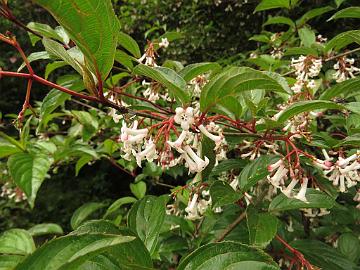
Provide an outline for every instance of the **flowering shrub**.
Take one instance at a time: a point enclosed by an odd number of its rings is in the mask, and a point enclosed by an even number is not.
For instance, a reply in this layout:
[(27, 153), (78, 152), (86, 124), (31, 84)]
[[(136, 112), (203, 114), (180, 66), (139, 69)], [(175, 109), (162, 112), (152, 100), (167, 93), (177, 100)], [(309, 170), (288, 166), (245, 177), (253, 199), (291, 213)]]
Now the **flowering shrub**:
[[(166, 33), (158, 39), (149, 41), (143, 53), (134, 39), (121, 31), (110, 1), (58, 1), (33, 0), (52, 14), (59, 24), (56, 28), (34, 22), (25, 25), (13, 16), (6, 0), (1, 0), (0, 15), (28, 31), (32, 44), (42, 43), (44, 50), (27, 55), (11, 32), (0, 34), (0, 39), (18, 51), (24, 62), (17, 71), (0, 70), (0, 78), (16, 77), (27, 81), (26, 98), (14, 124), (19, 128), (19, 138), (13, 138), (1, 131), (0, 158), (7, 158), (7, 166), (13, 183), (4, 183), (1, 195), (20, 201), (25, 200), (34, 208), (37, 192), (51, 169), (75, 162), (76, 174), (86, 165), (103, 158), (135, 178), (130, 187), (134, 197), (123, 197), (110, 204), (88, 202), (77, 210), (70, 221), (74, 232), (56, 238), (37, 248), (33, 238), (45, 234), (64, 234), (57, 224), (40, 224), (28, 230), (12, 229), (0, 236), (0, 266), (6, 269), (244, 269), (358, 269), (360, 249), (359, 235), (360, 181), (359, 121), (358, 68), (355, 60), (360, 42), (359, 29), (344, 32), (328, 40), (325, 33), (316, 33), (310, 22), (315, 18), (338, 20), (346, 18), (360, 18), (360, 7), (337, 10), (343, 1), (335, 1), (332, 5), (311, 10), (296, 20), (282, 16), (268, 17), (262, 33), (251, 38), (258, 43), (258, 48), (248, 54), (247, 66), (225, 66), (212, 62), (194, 63), (184, 67), (179, 61), (170, 60), (160, 63), (158, 57), (165, 50), (169, 50), (177, 35)], [(279, 0), (261, 0), (255, 12), (277, 8), (296, 9), (299, 1)], [(42, 102), (34, 104), (30, 99), (34, 86), (39, 83), (52, 88)], [(170, 190), (162, 196), (145, 195), (149, 185), (162, 185)], [(44, 76), (37, 75), (32, 68), (32, 61), (48, 60)], [(58, 77), (55, 83), (48, 79), (54, 71), (66, 66), (74, 70)], [(265, 30), (266, 25), (288, 25), (288, 31), (273, 33)], [(92, 213), (103, 210), (103, 219), (89, 220)], [(182, 185), (174, 186), (167, 179), (181, 180)], [(72, 101), (80, 106), (71, 108)]]

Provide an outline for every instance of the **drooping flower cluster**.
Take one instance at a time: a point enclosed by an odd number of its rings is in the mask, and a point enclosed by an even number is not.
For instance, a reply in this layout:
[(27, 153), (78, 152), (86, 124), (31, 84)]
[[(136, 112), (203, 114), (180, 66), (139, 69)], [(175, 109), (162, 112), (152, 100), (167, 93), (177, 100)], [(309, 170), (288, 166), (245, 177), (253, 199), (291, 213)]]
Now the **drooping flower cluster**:
[(196, 97), (200, 97), (201, 91), (204, 86), (208, 81), (206, 76), (204, 75), (199, 75), (197, 76), (191, 80), (190, 81), (190, 85), (193, 89), (193, 96)]
[(321, 70), (322, 66), (322, 59), (311, 56), (303, 56), (301, 55), (298, 59), (294, 59), (294, 57), (291, 61), (291, 65), (295, 70), (296, 77), (297, 81), (291, 89), (296, 93), (300, 93), (304, 87), (311, 88), (309, 89), (314, 89), (316, 86), (315, 81), (311, 78), (314, 78), (318, 76)]
[(340, 57), (337, 62), (333, 66), (336, 71), (333, 75), (333, 77), (338, 83), (346, 80), (350, 78), (355, 78), (355, 75), (360, 72), (360, 69), (354, 66), (353, 65), (355, 61), (353, 58), (347, 58), (345, 55), (344, 57)]
[(274, 154), (278, 155), (279, 146), (277, 144), (273, 143), (269, 143), (265, 141), (260, 141), (256, 143), (245, 140), (243, 140), (243, 142), (237, 149), (241, 151), (240, 157), (244, 159), (254, 160), (259, 157), (263, 154)]
[[(191, 220), (196, 220), (202, 218), (202, 217), (207, 210), (212, 204), (212, 200), (210, 194), (208, 190), (202, 190), (201, 195), (197, 193), (194, 193), (189, 199), (189, 201), (187, 207), (186, 206), (185, 211), (186, 213), (185, 218)], [(214, 213), (218, 213), (222, 212), (222, 209), (223, 208), (219, 207), (214, 209)]]
[[(138, 121), (134, 121), (129, 128), (124, 121), (121, 130), (120, 140), (122, 144), (121, 150), (124, 158), (129, 161), (134, 156), (139, 167), (141, 167), (142, 160), (152, 161), (157, 160), (159, 165), (166, 167), (171, 167), (184, 162), (190, 173), (198, 173), (204, 170), (210, 162), (207, 156), (202, 157), (202, 149), (200, 133), (214, 141), (215, 145), (214, 150), (216, 152), (217, 160), (221, 160), (226, 158), (225, 146), (226, 144), (224, 137), (222, 134), (222, 129), (212, 122), (205, 126), (201, 124), (196, 127), (194, 126), (195, 120), (194, 109), (191, 107), (184, 108), (178, 107), (175, 111), (175, 115), (170, 122), (168, 129), (168, 133), (164, 134), (165, 139), (169, 137), (169, 131), (172, 127), (179, 135), (175, 141), (168, 140), (159, 147), (162, 151), (158, 151), (156, 143), (161, 133), (152, 138), (147, 128), (138, 129)], [(175, 127), (171, 125), (172, 121), (182, 127), (180, 135)], [(190, 131), (191, 128), (195, 131)], [(217, 133), (218, 135), (212, 134)]]
[(332, 162), (332, 158), (330, 158), (326, 151), (323, 151), (326, 160), (315, 159), (314, 162), (315, 165), (323, 170), (325, 176), (332, 182), (334, 186), (339, 186), (339, 192), (346, 192), (348, 188), (355, 186), (360, 180), (360, 173), (359, 175), (360, 164), (359, 160), (360, 152), (355, 153), (347, 158), (343, 158), (341, 155), (336, 162)]
[[(290, 198), (294, 198), (302, 201), (307, 203), (306, 194), (308, 183), (308, 178), (301, 173), (298, 169), (293, 169), (290, 165), (286, 165), (283, 159), (279, 159), (278, 161), (268, 166), (268, 170), (271, 174), (267, 176), (268, 181), (276, 188), (280, 189), (283, 194)], [(298, 183), (300, 183), (300, 189), (296, 195), (294, 194), (293, 190)], [(289, 179), (289, 175), (292, 181), (286, 186), (285, 181)]]
[(15, 203), (18, 203), (26, 200), (27, 198), (24, 192), (18, 187), (14, 187), (10, 182), (7, 182), (2, 185), (1, 190), (0, 197), (5, 198), (12, 200), (14, 200)]

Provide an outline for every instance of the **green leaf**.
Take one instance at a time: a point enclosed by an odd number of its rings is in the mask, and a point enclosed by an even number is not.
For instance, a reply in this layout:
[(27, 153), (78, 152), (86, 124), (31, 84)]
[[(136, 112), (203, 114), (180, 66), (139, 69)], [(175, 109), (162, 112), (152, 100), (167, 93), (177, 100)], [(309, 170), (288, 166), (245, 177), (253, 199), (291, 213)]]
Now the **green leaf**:
[(118, 45), (122, 46), (124, 48), (134, 56), (134, 57), (139, 58), (141, 57), (141, 53), (138, 45), (136, 41), (130, 36), (122, 32), (119, 32), (118, 35)]
[(278, 158), (274, 156), (263, 155), (261, 156), (255, 160), (250, 162), (241, 172), (239, 176), (239, 182), (240, 188), (244, 193), (248, 190), (253, 186), (259, 181), (265, 178), (269, 173), (267, 169), (268, 165), (272, 164), (274, 161), (278, 159)]
[(18, 186), (23, 190), (27, 197), (29, 204), (33, 208), (37, 192), (45, 178), (49, 169), (53, 162), (53, 158), (48, 155), (41, 152), (36, 152), (34, 153), (18, 153), (13, 155), (8, 159), (8, 163), (9, 171), (17, 186)]
[(21, 270), (36, 270), (40, 269), (49, 270), (53, 270), (57, 269), (66, 270), (78, 269), (78, 267), (89, 259), (106, 251), (111, 248), (133, 241), (135, 237), (112, 234), (100, 233), (86, 233), (88, 234), (70, 235), (57, 238), (46, 243), (25, 259), (16, 269)]
[(349, 136), (341, 140), (341, 142), (340, 142), (333, 147), (336, 148), (337, 148), (341, 146), (349, 146), (360, 147), (360, 134), (356, 134)]
[(306, 23), (310, 20), (317, 17), (322, 15), (332, 10), (333, 10), (333, 8), (329, 6), (324, 6), (326, 7), (323, 7), (312, 9), (304, 14), (300, 19), (296, 21), (296, 25), (299, 27), (300, 25), (300, 27)]
[(241, 198), (241, 194), (237, 193), (229, 184), (223, 181), (216, 181), (211, 185), (210, 189), (210, 193), (212, 201), (212, 207), (215, 208), (223, 206), (229, 204), (233, 203)]
[(348, 7), (350, 8), (346, 8), (335, 13), (329, 20), (334, 20), (342, 18), (356, 18), (360, 19), (360, 7)]
[(110, 205), (105, 214), (104, 217), (105, 218), (107, 217), (119, 209), (122, 205), (129, 204), (133, 203), (137, 201), (137, 199), (133, 197), (122, 197)]
[(38, 224), (28, 229), (28, 231), (31, 235), (32, 236), (39, 236), (51, 234), (63, 234), (63, 230), (62, 229), (58, 224), (50, 223), (44, 223), (42, 224)]
[(50, 74), (57, 69), (63, 67), (67, 65), (68, 64), (64, 61), (56, 61), (51, 63), (50, 63), (46, 65), (44, 78), (47, 80)]
[(290, 0), (263, 0), (256, 6), (255, 11), (255, 12), (272, 9), (277, 8), (285, 8), (289, 9), (290, 7)]
[(282, 123), (296, 115), (300, 114), (304, 112), (308, 112), (316, 110), (329, 109), (337, 109), (339, 110), (344, 109), (344, 106), (335, 103), (330, 101), (320, 100), (310, 100), (308, 101), (302, 101), (295, 103), (284, 110), (279, 116), (277, 120), (278, 123)]
[[(65, 102), (67, 100), (71, 98), (71, 96), (56, 89), (52, 89), (45, 97), (41, 105), (40, 110), (40, 126), (43, 125), (45, 120), (46, 116), (50, 114), (60, 106), (62, 106)], [(78, 92), (84, 89), (84, 86), (82, 82), (78, 76), (64, 76), (59, 78), (57, 82), (57, 83), (64, 87), (65, 87)]]
[(319, 99), (325, 100), (329, 100), (333, 98), (334, 97), (344, 96), (346, 97), (351, 96), (353, 92), (357, 93), (360, 86), (360, 78), (353, 78), (336, 84), (335, 85), (328, 89), (321, 95)]
[(77, 121), (83, 126), (82, 131), (82, 136), (84, 141), (88, 141), (97, 131), (98, 133), (99, 124), (97, 120), (93, 115), (88, 112), (84, 111), (73, 111), (75, 110), (71, 111), (71, 112)]
[(209, 72), (216, 72), (221, 69), (221, 67), (218, 63), (206, 62), (202, 62), (204, 63), (200, 63), (192, 64), (188, 65), (179, 72), (179, 75), (187, 82), (188, 82), (199, 75)]
[[(149, 253), (141, 240), (137, 236), (137, 238), (130, 242), (124, 243), (121, 245), (116, 246), (109, 249), (105, 252), (101, 254), (107, 258), (120, 269), (148, 269), (152, 268), (152, 261)], [(75, 231), (71, 234), (82, 234), (101, 233), (113, 235), (129, 236), (131, 237), (136, 236), (133, 232), (126, 228), (120, 228), (114, 225), (112, 222), (103, 220), (96, 220), (87, 222), (82, 225)], [(96, 256), (89, 261), (96, 262)], [(102, 270), (108, 270), (107, 268)], [(101, 262), (104, 260), (100, 260)]]
[[(49, 25), (35, 22), (31, 22), (27, 24), (27, 27), (34, 31), (38, 33), (42, 36), (50, 39), (54, 39), (62, 42), (66, 44), (64, 41), (64, 39), (58, 33), (58, 32), (51, 27)], [(34, 46), (34, 43), (33, 44)]]
[[(267, 269), (271, 270), (280, 269), (272, 259), (270, 256), (258, 249), (243, 244), (227, 241), (217, 243), (210, 243), (199, 248), (181, 260), (177, 270), (217, 270), (240, 269), (263, 270)], [(242, 264), (244, 268), (240, 267)]]
[(288, 93), (289, 88), (284, 78), (274, 73), (257, 71), (249, 68), (231, 68), (214, 77), (210, 82), (206, 84), (201, 93), (200, 102), (200, 109), (204, 112), (217, 104), (224, 98), (228, 96), (238, 96), (245, 91), (256, 90), (264, 90), (284, 93)]
[(12, 144), (7, 142), (4, 142), (0, 141), (0, 159), (8, 156), (13, 154), (21, 152), (21, 150), (19, 148)]
[(360, 257), (360, 241), (357, 236), (352, 233), (343, 233), (338, 239), (338, 243), (337, 247), (340, 252), (350, 260), (355, 263), (357, 263)]
[(119, 23), (111, 4), (111, 0), (102, 0), (104, 1), (92, 0), (83, 1), (75, 0), (58, 1), (38, 0), (33, 0), (51, 13), (58, 22), (63, 27), (85, 56), (87, 63), (91, 65), (91, 70), (95, 75), (97, 68), (103, 79), (107, 77), (113, 65), (115, 52), (118, 40)]
[(211, 173), (216, 161), (216, 154), (214, 150), (215, 146), (215, 143), (209, 138), (205, 136), (204, 136), (201, 142), (201, 150), (202, 158), (206, 157), (209, 159), (209, 163), (205, 169), (201, 172), (201, 178), (203, 179), (207, 179)]
[(295, 209), (306, 208), (325, 208), (329, 209), (333, 207), (335, 202), (335, 198), (333, 198), (323, 192), (314, 189), (308, 188), (306, 194), (307, 203), (297, 199), (293, 198), (289, 198), (283, 194), (276, 196), (272, 201), (269, 206), (269, 211), (282, 211)]
[(78, 175), (82, 167), (89, 163), (89, 162), (93, 160), (93, 156), (85, 154), (86, 155), (81, 156), (81, 158), (76, 162), (75, 169), (75, 176), (79, 176)]
[(314, 31), (305, 26), (298, 30), (298, 32), (300, 39), (302, 43), (305, 47), (311, 47), (311, 45), (315, 43), (316, 39)]
[(159, 197), (151, 196), (145, 196), (142, 200), (138, 201), (134, 204), (129, 212), (128, 217), (128, 226), (135, 231), (136, 231), (138, 236), (142, 240), (152, 256), (154, 255), (157, 247), (160, 230), (164, 222), (165, 216), (165, 206), (167, 198), (163, 196)]
[(148, 77), (162, 84), (169, 89), (169, 90), (181, 103), (185, 104), (189, 102), (190, 100), (189, 96), (187, 92), (185, 92), (186, 87), (186, 83), (184, 79), (177, 74), (174, 70), (168, 68), (162, 67), (151, 67), (141, 64), (134, 68), (134, 73), (140, 75)]
[(229, 159), (221, 161), (217, 166), (215, 166), (211, 173), (211, 175), (218, 175), (222, 172), (229, 171), (233, 169), (237, 169), (242, 168), (247, 164), (246, 160), (240, 159)]
[(77, 209), (72, 216), (70, 222), (72, 229), (76, 229), (92, 214), (98, 210), (103, 208), (107, 205), (106, 204), (93, 202), (88, 202), (90, 203), (86, 203)]
[(20, 255), (0, 255), (0, 270), (11, 270), (15, 269), (16, 266), (22, 261), (24, 257)]
[(35, 244), (30, 233), (25, 230), (21, 229), (10, 229), (12, 230), (5, 231), (0, 237), (0, 254), (24, 255), (27, 255), (31, 253), (35, 250)]
[(358, 267), (352, 262), (346, 259), (343, 254), (340, 253), (335, 249), (331, 247), (326, 244), (316, 240), (297, 240), (290, 243), (291, 246), (304, 254), (305, 258), (309, 260), (313, 265), (320, 267), (327, 270), (358, 270)]
[(144, 197), (146, 193), (146, 183), (144, 181), (140, 181), (135, 183), (130, 183), (130, 188), (131, 192), (135, 195), (136, 198), (140, 199)]
[(289, 55), (309, 55), (318, 56), (318, 54), (317, 50), (312, 48), (306, 47), (290, 47), (292, 48), (287, 48), (284, 54), (284, 55), (288, 56)]
[(249, 243), (253, 245), (258, 246), (265, 248), (275, 236), (277, 232), (278, 220), (277, 218), (269, 213), (258, 213), (255, 208), (249, 207), (246, 212), (247, 214), (247, 223), (249, 234)]
[(325, 47), (325, 51), (329, 51), (333, 49), (337, 51), (338, 51), (343, 48), (350, 44), (355, 43), (356, 43), (360, 45), (360, 30), (351, 30), (339, 34), (329, 41)]
[(75, 60), (65, 49), (62, 45), (57, 42), (50, 39), (44, 38), (43, 38), (42, 42), (48, 54), (49, 54), (64, 61), (65, 62), (73, 68), (80, 74), (84, 74), (81, 66), (80, 63)]
[[(35, 52), (30, 54), (27, 58), (29, 62), (30, 63), (34, 61), (41, 60), (51, 59), (50, 58), (50, 54), (48, 52), (44, 51), (39, 51), (41, 52)], [(23, 62), (19, 68), (18, 68), (17, 72), (19, 72), (27, 65)]]
[(0, 133), (0, 137), (4, 138), (5, 140), (19, 149), (19, 150), (24, 151), (25, 151), (25, 148), (23, 144), (22, 143), (22, 142), (16, 140), (10, 136), (9, 136), (3, 132), (1, 130)]
[(290, 18), (281, 16), (275, 16), (273, 17), (269, 17), (267, 21), (263, 24), (263, 26), (275, 24), (284, 24), (288, 25), (293, 28), (295, 28), (295, 24)]

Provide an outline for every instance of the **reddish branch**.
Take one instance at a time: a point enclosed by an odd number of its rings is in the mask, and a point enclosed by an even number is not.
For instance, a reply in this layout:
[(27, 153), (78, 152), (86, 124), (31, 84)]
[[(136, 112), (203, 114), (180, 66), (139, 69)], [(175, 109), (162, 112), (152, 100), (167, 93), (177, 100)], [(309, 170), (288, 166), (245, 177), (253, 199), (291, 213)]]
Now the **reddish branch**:
[(304, 269), (305, 266), (307, 270), (316, 270), (317, 268), (312, 265), (308, 260), (306, 260), (303, 254), (294, 248), (289, 245), (285, 240), (278, 235), (276, 235), (275, 238), (285, 246), (294, 256), (290, 262), (290, 265), (288, 269), (291, 270), (294, 265), (296, 264), (299, 267), (296, 269)]

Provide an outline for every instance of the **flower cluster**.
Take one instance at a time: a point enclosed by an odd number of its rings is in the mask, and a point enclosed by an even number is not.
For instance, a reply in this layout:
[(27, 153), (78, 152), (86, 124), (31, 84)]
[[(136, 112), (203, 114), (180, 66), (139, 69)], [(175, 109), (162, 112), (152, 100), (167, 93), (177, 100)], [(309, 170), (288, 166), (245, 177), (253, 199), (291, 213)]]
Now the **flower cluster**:
[[(188, 205), (185, 209), (186, 214), (185, 218), (189, 220), (196, 220), (201, 218), (207, 210), (212, 204), (212, 200), (210, 194), (208, 190), (203, 190), (200, 196), (198, 193), (194, 193), (189, 199)], [(223, 208), (219, 207), (214, 209), (214, 213), (218, 213), (222, 212), (222, 209)]]
[(191, 80), (190, 81), (190, 86), (194, 87), (193, 88), (193, 96), (196, 97), (200, 97), (201, 92), (202, 88), (208, 81), (206, 76), (204, 75), (199, 75)]
[(322, 66), (322, 59), (311, 56), (302, 56), (302, 55), (297, 59), (292, 58), (291, 65), (295, 70), (296, 77), (297, 81), (291, 89), (295, 92), (293, 93), (300, 93), (303, 88), (306, 87), (312, 89), (316, 87), (315, 81), (311, 78), (314, 78), (318, 76), (321, 70)]
[(345, 57), (340, 57), (337, 62), (333, 66), (336, 71), (333, 75), (333, 77), (336, 81), (337, 82), (341, 82), (346, 80), (350, 78), (355, 78), (355, 73), (359, 73), (360, 69), (354, 66), (353, 65), (355, 61), (353, 58), (348, 58), (344, 56)]
[[(139, 122), (135, 120), (129, 128), (124, 121), (122, 124), (120, 140), (122, 143), (121, 151), (124, 159), (129, 160), (134, 156), (139, 167), (141, 167), (142, 160), (153, 161), (158, 159), (158, 164), (164, 167), (171, 167), (184, 162), (190, 173), (197, 173), (203, 171), (210, 162), (207, 156), (202, 157), (201, 151), (200, 134), (214, 141), (215, 145), (214, 150), (216, 153), (216, 160), (221, 160), (226, 158), (226, 153), (225, 148), (226, 142), (222, 133), (222, 129), (212, 122), (205, 126), (200, 123), (197, 127), (193, 126), (195, 122), (194, 108), (190, 107), (185, 108), (179, 107), (175, 109), (175, 116), (168, 120), (169, 124), (167, 129), (162, 128), (155, 138), (152, 138), (147, 128), (138, 129)], [(169, 137), (169, 130), (172, 128), (178, 136), (175, 142), (167, 139), (165, 146), (161, 145), (161, 151), (157, 149), (156, 143), (163, 131), (165, 139)], [(182, 128), (180, 135), (172, 123), (174, 122)], [(170, 150), (173, 149), (179, 156), (175, 158), (175, 154)], [(195, 132), (190, 131), (191, 127)]]
[[(284, 194), (288, 197), (297, 199), (307, 203), (306, 194), (308, 183), (308, 178), (301, 173), (298, 169), (294, 169), (290, 166), (286, 165), (283, 159), (279, 159), (278, 161), (268, 166), (268, 170), (271, 174), (267, 176), (268, 181), (275, 187), (279, 189)], [(298, 183), (300, 183), (300, 189), (296, 195), (294, 194), (293, 190)], [(290, 176), (291, 181), (286, 187), (285, 182)]]
[(254, 160), (259, 157), (263, 154), (279, 154), (278, 149), (279, 151), (279, 147), (277, 144), (273, 143), (269, 143), (264, 141), (260, 141), (256, 142), (256, 143), (245, 140), (243, 140), (243, 142), (237, 149), (241, 151), (240, 157), (244, 159)]
[(324, 175), (332, 182), (334, 186), (339, 186), (339, 192), (346, 192), (348, 188), (355, 186), (360, 180), (360, 173), (359, 175), (360, 164), (359, 160), (360, 152), (358, 152), (346, 158), (339, 156), (337, 162), (332, 162), (332, 157), (331, 159), (325, 150), (323, 151), (325, 158), (324, 160), (316, 159), (314, 160), (314, 164), (319, 168), (323, 169)]
[(15, 203), (18, 203), (26, 200), (27, 198), (24, 192), (18, 187), (13, 187), (10, 182), (6, 182), (6, 183), (2, 185), (1, 190), (0, 197), (7, 198), (13, 200), (14, 200)]

